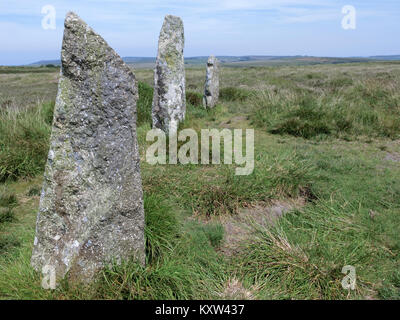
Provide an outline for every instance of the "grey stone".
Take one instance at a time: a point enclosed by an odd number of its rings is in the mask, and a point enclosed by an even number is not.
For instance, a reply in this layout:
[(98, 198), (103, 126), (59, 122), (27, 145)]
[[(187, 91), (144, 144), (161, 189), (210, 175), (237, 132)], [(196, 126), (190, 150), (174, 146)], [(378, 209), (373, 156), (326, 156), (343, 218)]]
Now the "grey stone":
[(205, 85), (205, 89), (203, 99), (203, 104), (204, 108), (213, 108), (217, 104), (219, 96), (219, 63), (216, 57), (210, 56), (207, 63), (206, 78)]
[(144, 228), (144, 212), (138, 148), (136, 136), (136, 102), (138, 98), (137, 83), (135, 76), (130, 69), (107, 43), (74, 13), (68, 13), (65, 20), (65, 28), (61, 54), (62, 66), (51, 136), (51, 140), (37, 220), (35, 240), (31, 263), (34, 268), (41, 273), (43, 266), (55, 270), (58, 281), (66, 276), (70, 279), (88, 282), (106, 265), (112, 262), (118, 263), (125, 259), (133, 258), (144, 264), (145, 255)]
[(153, 128), (158, 128), (167, 133), (176, 134), (180, 122), (184, 120), (186, 111), (185, 82), (184, 55), (183, 57), (184, 41), (184, 29), (182, 20), (178, 17), (170, 15), (166, 15), (159, 37), (158, 52), (154, 74), (154, 92), (152, 110)]

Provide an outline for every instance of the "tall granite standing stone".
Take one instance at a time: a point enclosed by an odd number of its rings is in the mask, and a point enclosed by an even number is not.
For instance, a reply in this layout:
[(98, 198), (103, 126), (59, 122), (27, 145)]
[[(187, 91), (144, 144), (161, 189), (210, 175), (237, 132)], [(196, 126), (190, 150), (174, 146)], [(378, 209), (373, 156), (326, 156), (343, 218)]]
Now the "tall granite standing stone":
[(130, 69), (107, 43), (74, 13), (67, 13), (61, 54), (62, 66), (54, 115), (50, 148), (46, 166), (31, 263), (36, 270), (41, 272), (43, 267), (54, 270), (58, 280), (65, 277), (68, 271), (68, 278), (81, 281), (90, 281), (98, 271), (110, 262), (117, 263), (124, 259), (134, 258), (144, 264), (144, 212), (138, 148), (136, 136), (136, 103), (138, 98), (137, 83), (135, 76)]
[(219, 94), (219, 63), (216, 57), (210, 56), (207, 62), (206, 77), (205, 86), (205, 90), (203, 98), (203, 104), (204, 108), (211, 108), (215, 107), (216, 103), (218, 102)]
[(184, 120), (186, 111), (185, 82), (184, 55), (183, 57), (184, 41), (184, 33), (183, 22), (178, 16), (166, 15), (159, 37), (158, 52), (154, 74), (154, 91), (152, 111), (153, 128), (158, 128), (167, 133), (176, 134), (180, 122)]

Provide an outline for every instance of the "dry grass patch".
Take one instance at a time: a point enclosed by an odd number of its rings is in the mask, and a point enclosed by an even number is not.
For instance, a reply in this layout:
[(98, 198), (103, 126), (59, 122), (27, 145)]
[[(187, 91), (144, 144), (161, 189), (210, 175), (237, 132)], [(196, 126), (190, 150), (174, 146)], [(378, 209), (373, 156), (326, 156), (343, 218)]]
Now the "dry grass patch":
[(386, 158), (385, 156), (385, 160), (395, 162), (400, 162), (400, 154), (395, 152), (396, 153), (387, 153)]
[(264, 202), (259, 202), (252, 204), (246, 204), (245, 208), (237, 208), (236, 214), (213, 215), (202, 215), (196, 214), (189, 218), (201, 222), (205, 225), (218, 223), (222, 225), (224, 229), (224, 239), (218, 251), (229, 257), (234, 255), (240, 252), (243, 245), (250, 241), (253, 234), (257, 226), (267, 227), (272, 225), (281, 217), (286, 213), (292, 210), (301, 208), (306, 204), (306, 200), (301, 197), (296, 199), (274, 200), (268, 203)]
[(216, 294), (220, 297), (225, 300), (254, 300), (255, 298), (255, 293), (258, 289), (254, 286), (251, 287), (250, 290), (246, 289), (241, 281), (234, 277), (229, 279), (228, 280), (225, 284), (223, 292)]

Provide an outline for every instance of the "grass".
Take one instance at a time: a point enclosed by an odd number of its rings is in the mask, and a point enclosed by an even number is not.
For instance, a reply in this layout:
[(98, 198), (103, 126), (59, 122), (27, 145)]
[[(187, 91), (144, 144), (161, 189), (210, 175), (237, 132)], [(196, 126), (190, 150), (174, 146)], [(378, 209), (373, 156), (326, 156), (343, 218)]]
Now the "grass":
[(6, 108), (0, 110), (0, 181), (3, 182), (8, 179), (16, 179), (20, 177), (34, 176), (42, 172), (46, 161), (48, 149), (54, 103), (48, 103), (35, 107), (19, 108)]
[(32, 74), (33, 73), (52, 73), (56, 71), (59, 71), (60, 67), (50, 64), (42, 67), (27, 67), (29, 66), (21, 67), (12, 67), (0, 66), (0, 74), (13, 74), (28, 73)]
[(191, 91), (187, 91), (186, 94), (186, 103), (196, 107), (201, 107), (203, 102), (203, 95), (197, 92)]
[(220, 247), (224, 237), (224, 227), (220, 224), (210, 223), (212, 224), (207, 224), (203, 226), (201, 228), (213, 247), (215, 248), (219, 248)]
[[(286, 79), (272, 90), (261, 90), (254, 93), (251, 98), (251, 102), (255, 107), (254, 112), (251, 116), (253, 124), (274, 134), (287, 134), (308, 139), (319, 136), (333, 136), (337, 138), (346, 138), (362, 134), (371, 137), (385, 137), (397, 140), (400, 136), (400, 97), (398, 90), (400, 79), (400, 74), (396, 71), (385, 70), (384, 72), (373, 72), (355, 76), (350, 74), (345, 76), (336, 73), (327, 77), (322, 77), (318, 74), (307, 73), (305, 79), (298, 76)], [(276, 78), (269, 82), (277, 82)]]
[(138, 85), (138, 90), (139, 98), (137, 102), (137, 125), (139, 126), (147, 123), (147, 124), (151, 125), (152, 123), (151, 113), (153, 94), (153, 88), (147, 84), (143, 82), (139, 82)]
[[(145, 162), (146, 134), (151, 125), (152, 70), (134, 71), (139, 80), (138, 129), (146, 222), (146, 268), (127, 260), (121, 265), (111, 265), (101, 272), (96, 282), (89, 286), (64, 282), (54, 291), (42, 290), (40, 275), (31, 269), (30, 260), (50, 124), (52, 103), (29, 104), (31, 91), (26, 88), (26, 97), (7, 97), (12, 102), (0, 111), (0, 145), (9, 148), (0, 150), (0, 170), (3, 174), (0, 190), (0, 222), (0, 299), (231, 299), (232, 284), (256, 299), (399, 299), (400, 211), (400, 168), (397, 161), (400, 150), (398, 125), (400, 65), (395, 63), (362, 64), (241, 68), (222, 68), (220, 102), (216, 108), (206, 111), (201, 105), (204, 69), (187, 69), (187, 116), (180, 128), (255, 128), (255, 170), (251, 176), (234, 176), (235, 165), (150, 165)], [(242, 250), (233, 256), (225, 255), (223, 248), (229, 231), (225, 220), (234, 219), (242, 207), (267, 206), (277, 200), (283, 202), (302, 198), (304, 205), (290, 211), (273, 224), (262, 224), (255, 221), (248, 225), (251, 230), (241, 246)], [(341, 288), (342, 268), (345, 264), (356, 267), (357, 285), (355, 292)], [(0, 83), (11, 77), (22, 76), (19, 80), (12, 78), (15, 86), (23, 87), (43, 74), (27, 75), (0, 74)], [(48, 98), (48, 92), (40, 87), (40, 100)], [(48, 86), (55, 74), (48, 73)]]
[(155, 194), (146, 195), (144, 201), (144, 208), (146, 213), (146, 227), (145, 231), (146, 241), (146, 247), (148, 262), (151, 262), (162, 257), (162, 253), (166, 250), (171, 250), (180, 236), (181, 227), (180, 222), (177, 216), (170, 206), (166, 205), (161, 197)]
[(12, 236), (3, 236), (1, 231), (6, 228), (8, 223), (15, 222), (16, 220), (14, 209), (18, 204), (18, 201), (15, 194), (0, 189), (0, 253), (5, 254), (13, 248), (19, 246), (20, 244), (19, 240)]
[(224, 101), (244, 101), (250, 96), (251, 92), (247, 90), (234, 87), (221, 88), (219, 98)]
[(399, 300), (400, 298), (400, 274), (397, 270), (387, 281), (386, 280), (383, 287), (379, 290), (379, 294), (382, 299)]
[(0, 211), (0, 224), (7, 222), (11, 222), (14, 221), (14, 215), (13, 211), (9, 208), (1, 208)]

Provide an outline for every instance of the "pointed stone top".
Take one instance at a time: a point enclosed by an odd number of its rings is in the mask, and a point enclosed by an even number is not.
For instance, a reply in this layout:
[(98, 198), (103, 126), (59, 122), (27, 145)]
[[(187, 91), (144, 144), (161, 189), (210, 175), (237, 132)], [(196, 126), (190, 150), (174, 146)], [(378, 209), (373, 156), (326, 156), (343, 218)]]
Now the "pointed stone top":
[(170, 34), (175, 33), (177, 32), (182, 34), (182, 38), (183, 36), (183, 29), (184, 31), (183, 23), (182, 19), (180, 17), (172, 15), (166, 15), (164, 19), (164, 20), (161, 33), (166, 32), (164, 33)]
[(83, 70), (92, 70), (93, 72), (97, 70), (102, 70), (105, 63), (112, 61), (127, 72), (130, 72), (129, 68), (123, 62), (119, 55), (109, 46), (105, 40), (90, 27), (74, 12), (68, 12), (65, 19), (65, 25), (61, 57), (62, 65), (64, 74), (73, 77), (77, 77), (83, 79), (86, 74)]
[(76, 18), (80, 19), (80, 18), (75, 12), (71, 11), (69, 11), (68, 13), (67, 11), (66, 18), (66, 19), (71, 18)]
[(218, 59), (213, 55), (210, 55), (208, 59), (207, 63), (209, 66), (216, 65), (218, 63)]
[(77, 24), (77, 23), (86, 25), (86, 23), (74, 12), (70, 11), (66, 14), (65, 23), (65, 27), (75, 25), (73, 24)]
[(153, 127), (162, 129), (165, 132), (173, 133), (177, 131), (179, 124), (185, 117), (186, 108), (185, 91), (185, 78), (184, 57), (183, 53), (184, 49), (184, 28), (182, 19), (172, 15), (166, 15), (161, 29), (158, 44), (158, 50), (155, 71), (154, 92), (152, 112)]
[(166, 15), (164, 20), (166, 21), (178, 23), (183, 24), (183, 22), (181, 18), (177, 16), (171, 15)]

